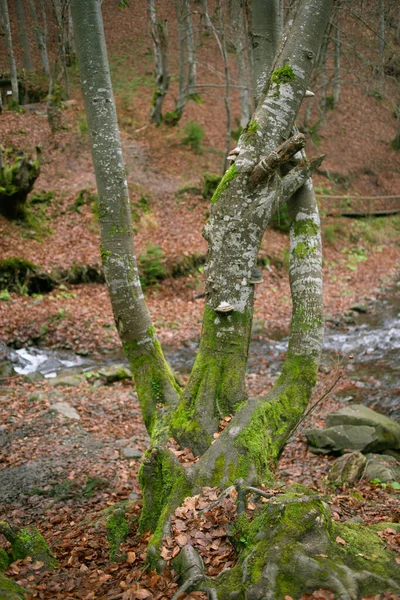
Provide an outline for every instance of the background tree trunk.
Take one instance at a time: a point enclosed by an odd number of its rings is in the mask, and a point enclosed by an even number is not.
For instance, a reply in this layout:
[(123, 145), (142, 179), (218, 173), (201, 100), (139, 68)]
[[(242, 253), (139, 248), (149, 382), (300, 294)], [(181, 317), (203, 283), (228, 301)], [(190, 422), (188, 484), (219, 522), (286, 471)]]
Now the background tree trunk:
[(41, 0), (41, 13), (43, 25), (43, 28), (41, 28), (39, 22), (36, 9), (35, 0), (30, 0), (30, 7), (31, 15), (34, 26), (34, 30), (36, 39), (40, 53), (43, 69), (45, 75), (49, 76), (50, 73), (48, 56), (47, 51), (47, 32), (46, 15), (43, 0)]
[(196, 93), (197, 74), (197, 70), (195, 56), (195, 50), (191, 11), (190, 0), (182, 0), (183, 14), (185, 30), (187, 53), (188, 72), (187, 85), (187, 95), (189, 98)]
[(29, 40), (26, 29), (26, 20), (25, 13), (24, 4), (23, 0), (16, 0), (16, 11), (20, 44), (23, 51), (23, 63), (24, 69), (28, 70), (28, 71), (32, 70), (32, 62), (31, 57)]
[(153, 97), (151, 112), (151, 121), (160, 126), (162, 119), (162, 105), (169, 86), (170, 78), (168, 64), (168, 30), (166, 21), (163, 23), (157, 22), (155, 7), (155, 0), (149, 0), (149, 15), (150, 19), (154, 53), (156, 82)]
[(9, 16), (7, 0), (0, 0), (0, 6), (2, 15), (3, 25), (5, 33), (7, 49), (9, 61), (12, 92), (12, 101), (19, 105), (19, 94), (17, 72), (16, 64), (13, 49), (12, 35), (11, 32)]

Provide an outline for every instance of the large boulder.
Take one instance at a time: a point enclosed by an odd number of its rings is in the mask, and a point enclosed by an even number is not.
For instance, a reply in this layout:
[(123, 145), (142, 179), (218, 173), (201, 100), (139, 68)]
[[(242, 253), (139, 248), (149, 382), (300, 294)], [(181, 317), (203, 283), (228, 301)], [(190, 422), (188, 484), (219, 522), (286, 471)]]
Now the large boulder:
[(362, 405), (354, 404), (343, 408), (336, 412), (329, 415), (326, 420), (327, 428), (320, 430), (316, 429), (310, 430), (305, 434), (312, 450), (321, 453), (328, 453), (333, 452), (342, 453), (351, 451), (370, 452), (382, 452), (389, 449), (396, 450), (400, 449), (400, 426), (397, 422)]
[(354, 452), (345, 454), (337, 459), (333, 464), (328, 475), (329, 480), (335, 483), (341, 484), (346, 483), (350, 485), (354, 484), (363, 474), (366, 462), (366, 458), (361, 452)]
[(369, 481), (374, 480), (378, 480), (383, 483), (390, 483), (395, 481), (400, 482), (400, 462), (396, 460), (393, 456), (375, 454), (371, 453), (366, 455), (366, 463), (364, 477)]

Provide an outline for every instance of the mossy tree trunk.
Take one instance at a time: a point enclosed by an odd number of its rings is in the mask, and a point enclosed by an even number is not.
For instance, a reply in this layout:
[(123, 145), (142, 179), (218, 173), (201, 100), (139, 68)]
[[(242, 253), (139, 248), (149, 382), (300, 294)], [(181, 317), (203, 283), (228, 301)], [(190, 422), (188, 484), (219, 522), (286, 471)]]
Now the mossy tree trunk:
[[(250, 486), (267, 480), (289, 436), (304, 413), (316, 379), (323, 334), (320, 223), (310, 177), (320, 160), (307, 163), (299, 152), (304, 145), (303, 135), (291, 136), (294, 120), (301, 104), (334, 0), (302, 0), (293, 25), (275, 61), (275, 69), (263, 87), (254, 116), (239, 141), (234, 161), (212, 198), (211, 215), (204, 234), (209, 246), (206, 268), (206, 303), (199, 351), (186, 389), (182, 393), (164, 357), (144, 300), (134, 250), (128, 192), (109, 73), (99, 0), (72, 0), (72, 14), (99, 196), (102, 259), (118, 331), (133, 371), (144, 420), (152, 442), (139, 471), (144, 500), (140, 528), (154, 532), (147, 551), (150, 564), (161, 569), (160, 544), (170, 530), (170, 516), (186, 497), (200, 492), (203, 486)], [(358, 598), (350, 589), (351, 575), (338, 576), (332, 563), (310, 559), (306, 545), (301, 545), (320, 526), (323, 548), (318, 556), (329, 551), (330, 521), (325, 505), (310, 498), (287, 497), (266, 519), (256, 523), (266, 531), (255, 537), (254, 527), (246, 527), (252, 556), (243, 554), (237, 566), (212, 584), (220, 598), (283, 598), (284, 594), (302, 592), (281, 582), (288, 569), (285, 557), (294, 562), (299, 573), (307, 571), (315, 588), (327, 583), (344, 598)], [(275, 386), (264, 398), (246, 398), (245, 375), (253, 312), (256, 258), (267, 224), (278, 204), (287, 201), (291, 218), (289, 274), (293, 306), (287, 357)], [(183, 466), (167, 444), (172, 436), (181, 447), (189, 446), (200, 458), (190, 466)], [(213, 443), (221, 417), (233, 415), (229, 424)], [(287, 527), (295, 518), (307, 525), (297, 532)], [(284, 508), (294, 502), (305, 510)], [(251, 559), (257, 567), (248, 578)], [(273, 526), (274, 538), (267, 534)], [(294, 553), (289, 556), (288, 542)]]

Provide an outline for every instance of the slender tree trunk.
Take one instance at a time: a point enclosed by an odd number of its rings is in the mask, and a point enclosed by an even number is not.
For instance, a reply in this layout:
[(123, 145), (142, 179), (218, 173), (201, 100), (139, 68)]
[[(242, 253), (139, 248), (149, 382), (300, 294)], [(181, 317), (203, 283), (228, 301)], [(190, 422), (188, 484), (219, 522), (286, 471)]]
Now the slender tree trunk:
[(157, 22), (155, 7), (155, 0), (149, 0), (149, 13), (151, 25), (151, 30), (153, 42), (155, 65), (156, 83), (153, 97), (151, 113), (151, 121), (159, 125), (162, 120), (162, 105), (169, 86), (170, 77), (168, 63), (168, 33), (167, 22), (161, 23)]
[(68, 7), (67, 3), (62, 0), (51, 0), (57, 24), (58, 53), (60, 68), (61, 66), (61, 79), (63, 80), (64, 96), (67, 100), (69, 97), (69, 84), (67, 67), (66, 44), (65, 40), (68, 23), (68, 15), (67, 11)]
[(248, 71), (246, 63), (245, 48), (246, 38), (245, 40), (243, 8), (241, 0), (234, 0), (233, 7), (233, 29), (235, 37), (238, 72), (238, 81), (240, 88), (240, 125), (243, 130), (251, 118), (252, 106), (250, 96)]
[(333, 100), (334, 107), (338, 104), (340, 95), (341, 80), (340, 63), (341, 43), (340, 36), (339, 17), (339, 13), (337, 13), (335, 30), (334, 33), (334, 79)]
[(186, 102), (185, 77), (185, 38), (183, 17), (182, 8), (182, 0), (174, 0), (176, 15), (177, 19), (179, 52), (179, 74), (178, 79), (179, 85), (178, 98), (176, 105), (177, 120), (179, 120), (183, 112)]
[(26, 21), (24, 5), (24, 0), (16, 0), (16, 11), (20, 44), (23, 51), (23, 61), (24, 69), (28, 70), (28, 71), (32, 70), (32, 62), (31, 57), (29, 40), (26, 29)]
[(43, 30), (40, 26), (38, 18), (36, 9), (35, 0), (30, 0), (30, 7), (31, 15), (34, 26), (34, 30), (36, 39), (40, 53), (44, 73), (49, 76), (50, 72), (49, 65), (47, 50), (47, 29), (46, 16), (43, 2), (41, 2), (41, 10), (43, 25)]
[[(112, 89), (99, 0), (72, 0), (71, 6), (79, 64), (99, 199), (99, 219), (101, 227), (101, 255), (115, 320), (120, 337), (133, 371), (145, 424), (152, 434), (158, 417), (169, 406), (176, 406), (180, 394), (180, 390), (169, 367), (164, 358), (143, 296), (134, 249), (132, 224), (128, 189)], [(159, 431), (160, 443), (167, 432)]]
[(189, 98), (196, 94), (197, 72), (195, 56), (195, 49), (191, 13), (190, 0), (182, 0), (183, 4), (184, 21), (186, 38), (188, 71), (187, 88), (187, 94)]
[(18, 106), (19, 102), (19, 96), (18, 83), (16, 63), (14, 58), (13, 45), (11, 31), (8, 8), (7, 0), (0, 0), (0, 5), (1, 9), (6, 40), (7, 49), (9, 61), (10, 73), (12, 92), (12, 99)]
[(266, 63), (272, 66), (275, 55), (271, 49), (277, 47), (281, 35), (280, 4), (280, 0), (252, 0), (252, 17), (251, 36), (253, 59), (253, 87), (255, 100), (255, 104), (257, 104), (268, 81), (269, 73), (263, 69), (263, 65)]
[(326, 34), (320, 51), (318, 63), (319, 63), (319, 68), (321, 84), (321, 95), (319, 104), (320, 114), (320, 122), (323, 122), (325, 120), (325, 116), (327, 103), (327, 92), (328, 82), (326, 68), (328, 46), (329, 42), (329, 38), (328, 34)]
[(69, 3), (67, 8), (68, 14), (67, 25), (66, 42), (65, 47), (66, 45), (66, 60), (67, 66), (72, 66), (75, 61), (75, 43), (73, 29), (72, 17), (71, 12), (71, 7)]
[(384, 85), (384, 73), (385, 51), (385, 0), (379, 0), (379, 40), (378, 44), (379, 50), (379, 81), (378, 92), (382, 93)]

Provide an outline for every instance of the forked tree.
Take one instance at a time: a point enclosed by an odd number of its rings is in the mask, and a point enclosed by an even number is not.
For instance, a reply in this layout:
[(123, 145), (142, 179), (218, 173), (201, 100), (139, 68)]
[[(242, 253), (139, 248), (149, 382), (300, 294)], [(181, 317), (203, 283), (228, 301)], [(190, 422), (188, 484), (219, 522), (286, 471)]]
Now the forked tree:
[[(251, 524), (243, 511), (247, 494), (263, 482), (271, 480), (273, 468), (289, 436), (304, 414), (317, 376), (323, 331), (320, 222), (310, 176), (322, 159), (307, 162), (303, 153), (304, 137), (294, 132), (294, 120), (304, 97), (311, 71), (331, 12), (333, 0), (301, 0), (293, 24), (284, 33), (273, 64), (261, 69), (261, 57), (256, 59), (259, 87), (257, 108), (231, 156), (233, 163), (225, 174), (211, 201), (211, 214), (203, 234), (209, 245), (205, 273), (206, 296), (200, 345), (186, 389), (182, 390), (164, 356), (143, 295), (135, 255), (128, 189), (111, 83), (99, 0), (71, 0), (79, 65), (99, 196), (99, 218), (101, 226), (101, 255), (117, 328), (132, 369), (143, 417), (151, 441), (140, 471), (143, 502), (140, 528), (152, 531), (147, 557), (152, 567), (164, 568), (160, 551), (164, 538), (170, 534), (170, 518), (186, 497), (201, 493), (202, 486), (216, 486), (223, 492), (235, 485), (239, 497), (237, 529), (245, 538), (236, 566), (213, 578), (206, 576), (197, 552), (189, 544), (180, 551), (175, 567), (180, 572), (184, 589), (195, 584), (207, 590), (210, 598), (281, 598), (324, 587), (336, 592), (342, 599), (359, 599), (364, 591), (385, 590), (392, 585), (389, 569), (374, 576), (367, 567), (359, 569), (356, 559), (344, 548), (338, 551), (328, 507), (316, 494), (296, 490), (267, 502)], [(263, 398), (247, 398), (245, 382), (246, 366), (251, 333), (255, 285), (259, 279), (257, 255), (270, 217), (283, 202), (287, 202), (291, 219), (289, 274), (293, 307), (287, 357), (273, 389)], [(167, 445), (172, 437), (181, 448), (189, 447), (199, 460), (184, 466)], [(215, 441), (221, 419), (229, 415), (234, 417)], [(256, 2), (253, 14), (259, 14), (266, 1)]]

